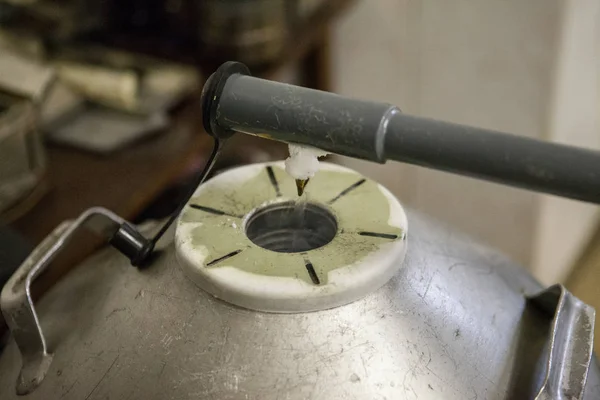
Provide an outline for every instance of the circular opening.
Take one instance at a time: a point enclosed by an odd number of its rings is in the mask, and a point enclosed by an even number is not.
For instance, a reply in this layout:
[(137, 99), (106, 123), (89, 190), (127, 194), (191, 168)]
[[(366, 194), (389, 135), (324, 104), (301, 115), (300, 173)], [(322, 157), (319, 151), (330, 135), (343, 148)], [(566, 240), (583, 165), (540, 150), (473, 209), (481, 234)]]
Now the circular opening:
[(337, 231), (337, 222), (333, 214), (325, 208), (311, 203), (304, 203), (287, 202), (269, 205), (254, 212), (246, 222), (246, 235), (253, 243), (261, 247), (272, 251), (284, 253), (296, 253), (316, 249), (325, 245), (333, 240)]

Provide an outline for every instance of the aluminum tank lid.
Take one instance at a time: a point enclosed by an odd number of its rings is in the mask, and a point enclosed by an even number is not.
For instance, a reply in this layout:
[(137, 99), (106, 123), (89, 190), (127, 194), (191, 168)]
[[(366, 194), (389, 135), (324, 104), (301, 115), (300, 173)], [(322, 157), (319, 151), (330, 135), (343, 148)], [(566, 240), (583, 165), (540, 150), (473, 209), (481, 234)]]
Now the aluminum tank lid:
[(251, 165), (222, 173), (200, 187), (182, 213), (177, 224), (175, 239), (177, 257), (187, 276), (203, 289), (215, 296), (238, 306), (261, 311), (289, 313), (322, 310), (346, 304), (361, 298), (382, 286), (400, 269), (406, 252), (407, 222), (406, 214), (398, 201), (387, 189), (349, 169), (334, 164), (322, 163), (322, 168), (311, 180), (304, 198), (298, 200), (294, 180), (285, 173), (282, 163)]

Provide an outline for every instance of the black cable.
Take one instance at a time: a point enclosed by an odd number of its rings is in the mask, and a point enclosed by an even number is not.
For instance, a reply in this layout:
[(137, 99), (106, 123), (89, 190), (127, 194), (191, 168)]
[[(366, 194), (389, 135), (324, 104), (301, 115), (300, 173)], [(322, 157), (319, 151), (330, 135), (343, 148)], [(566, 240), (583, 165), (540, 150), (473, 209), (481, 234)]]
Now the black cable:
[(203, 183), (206, 178), (211, 171), (222, 148), (222, 143), (219, 139), (215, 138), (214, 141), (213, 149), (203, 170), (191, 184), (185, 196), (177, 208), (172, 214), (167, 222), (163, 226), (159, 232), (152, 238), (151, 242), (153, 246), (156, 244), (168, 229), (178, 216), (194, 193), (199, 185)]
[[(113, 245), (130, 258), (132, 265), (139, 267), (143, 266), (147, 264), (152, 254), (156, 244), (174, 222), (195, 192), (198, 186), (203, 183), (213, 168), (217, 158), (220, 153), (225, 140), (220, 140), (215, 137), (212, 151), (203, 170), (191, 184), (185, 196), (180, 202), (178, 206), (158, 232), (150, 239), (146, 239), (134, 228), (130, 225), (121, 228), (114, 238), (118, 240), (120, 233), (126, 236), (125, 243), (114, 243)], [(138, 242), (138, 246), (131, 247), (131, 236), (135, 236)], [(127, 254), (126, 249), (133, 249), (134, 251)]]

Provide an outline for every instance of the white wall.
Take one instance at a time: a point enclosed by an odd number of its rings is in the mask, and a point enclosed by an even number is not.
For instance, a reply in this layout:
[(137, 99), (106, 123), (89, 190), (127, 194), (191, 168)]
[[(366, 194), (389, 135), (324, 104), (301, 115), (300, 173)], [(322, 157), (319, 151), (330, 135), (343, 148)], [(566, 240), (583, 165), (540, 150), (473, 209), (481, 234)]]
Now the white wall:
[[(418, 84), (417, 55), (409, 52), (418, 50), (417, 46), (407, 46), (413, 35), (411, 21), (406, 12), (414, 2), (403, 0), (378, 0), (374, 1), (362, 0), (357, 3), (338, 25), (333, 33), (332, 46), (332, 66), (333, 90), (341, 94), (395, 104), (405, 111), (413, 113), (418, 113)], [(416, 168), (400, 164), (382, 166), (375, 164), (352, 159), (344, 159), (344, 163), (377, 180), (395, 193), (403, 202), (410, 203), (416, 194), (413, 184)]]
[[(547, 139), (557, 142), (591, 148), (600, 149), (600, 0), (569, 0), (563, 2), (560, 37), (557, 55), (554, 91), (549, 107)], [(596, 206), (549, 196), (543, 196), (538, 210), (539, 218), (533, 258), (533, 271), (549, 284), (549, 277), (558, 282), (566, 279), (569, 270), (564, 266), (569, 266), (576, 262), (581, 252), (596, 229), (600, 208)]]
[[(541, 138), (547, 137), (550, 124), (558, 123), (549, 119), (557, 74), (555, 68), (559, 59), (573, 57), (561, 50), (563, 32), (564, 0), (457, 0), (449, 1), (427, 0), (361, 0), (341, 22), (334, 33), (334, 90), (343, 94), (396, 104), (405, 112)], [(526, 265), (532, 265), (535, 250), (544, 251), (546, 241), (541, 234), (546, 228), (538, 228), (541, 195), (457, 176), (396, 163), (381, 166), (345, 159), (345, 163), (380, 181), (389, 188), (406, 204), (425, 211), (502, 250)], [(588, 13), (600, 0), (582, 0)], [(574, 36), (588, 35), (586, 47), (593, 40), (586, 31)], [(575, 224), (573, 231), (581, 232), (581, 224)], [(556, 127), (552, 132), (564, 131), (565, 127)], [(535, 272), (543, 275), (547, 272), (535, 268)], [(567, 142), (571, 140), (569, 134), (565, 133)], [(583, 219), (588, 218), (573, 209)], [(548, 220), (544, 224), (557, 224)]]

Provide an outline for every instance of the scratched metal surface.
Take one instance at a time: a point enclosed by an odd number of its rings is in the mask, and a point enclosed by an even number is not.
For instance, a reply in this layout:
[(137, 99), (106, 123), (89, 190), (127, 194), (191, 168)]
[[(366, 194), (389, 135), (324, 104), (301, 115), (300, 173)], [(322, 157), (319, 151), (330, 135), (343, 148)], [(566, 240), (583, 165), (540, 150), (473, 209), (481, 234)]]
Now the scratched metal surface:
[[(293, 399), (389, 399), (529, 399), (539, 384), (540, 372), (533, 366), (547, 336), (547, 321), (526, 309), (522, 293), (534, 293), (541, 287), (519, 267), (465, 237), (444, 229), (419, 214), (409, 212), (409, 248), (405, 266), (388, 284), (362, 300), (331, 310), (300, 314), (267, 314), (237, 308), (209, 296), (185, 278), (175, 260), (171, 245), (154, 267), (143, 272), (129, 266), (127, 261), (110, 249), (99, 253), (62, 281), (40, 303), (41, 321), (55, 356), (45, 380), (35, 392), (20, 399), (94, 400), (99, 399), (217, 399), (221, 400), (254, 399), (266, 400)], [(12, 340), (0, 358), (0, 400), (16, 398), (15, 384), (21, 361)], [(585, 400), (596, 398), (600, 392), (597, 368), (592, 368)]]

